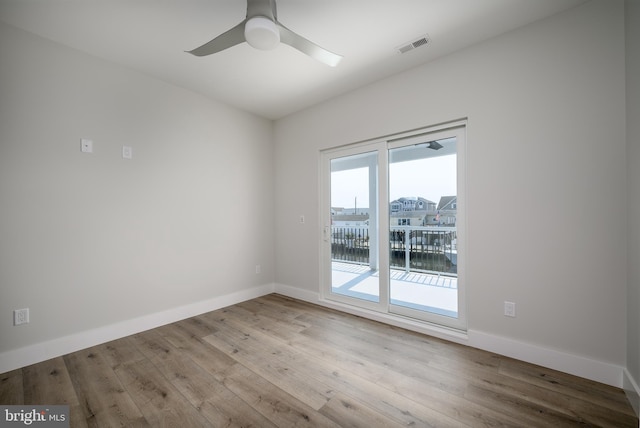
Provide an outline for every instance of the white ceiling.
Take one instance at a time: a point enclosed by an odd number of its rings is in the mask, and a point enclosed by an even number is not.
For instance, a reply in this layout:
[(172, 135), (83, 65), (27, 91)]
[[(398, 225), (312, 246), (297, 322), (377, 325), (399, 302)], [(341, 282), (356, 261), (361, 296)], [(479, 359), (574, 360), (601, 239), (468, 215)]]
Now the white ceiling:
[[(283, 44), (272, 51), (257, 51), (245, 43), (207, 57), (196, 57), (184, 52), (199, 46), (242, 21), (246, 13), (246, 2), (242, 0), (0, 0), (0, 20), (60, 43), (200, 93), (217, 100), (270, 119), (277, 119), (314, 104), (349, 91), (585, 2), (587, 0), (278, 0), (278, 18), (285, 26), (329, 50), (345, 56), (335, 69), (322, 64)], [(431, 43), (404, 54), (397, 53), (397, 48), (426, 34), (430, 37)]]

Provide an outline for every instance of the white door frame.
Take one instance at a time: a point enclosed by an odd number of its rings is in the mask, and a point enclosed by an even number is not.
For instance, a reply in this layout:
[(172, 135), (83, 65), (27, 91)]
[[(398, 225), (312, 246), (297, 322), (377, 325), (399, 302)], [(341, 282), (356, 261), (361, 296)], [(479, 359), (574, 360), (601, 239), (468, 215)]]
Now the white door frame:
[[(467, 206), (466, 189), (466, 119), (351, 145), (325, 150), (320, 153), (320, 217), (321, 221), (320, 242), (320, 299), (329, 302), (337, 302), (393, 316), (408, 317), (418, 321), (465, 331), (467, 327), (466, 308), (466, 288), (467, 242), (466, 219)], [(454, 318), (397, 306), (390, 304), (389, 263), (389, 244), (388, 157), (389, 149), (417, 144), (422, 141), (431, 141), (456, 136), (457, 172), (457, 233), (458, 263), (457, 267), (458, 283), (458, 317)], [(370, 219), (370, 231), (375, 235), (378, 246), (378, 263), (375, 267), (379, 268), (379, 302), (370, 302), (332, 292), (331, 249), (331, 159), (350, 156), (370, 152), (377, 152), (377, 221)]]

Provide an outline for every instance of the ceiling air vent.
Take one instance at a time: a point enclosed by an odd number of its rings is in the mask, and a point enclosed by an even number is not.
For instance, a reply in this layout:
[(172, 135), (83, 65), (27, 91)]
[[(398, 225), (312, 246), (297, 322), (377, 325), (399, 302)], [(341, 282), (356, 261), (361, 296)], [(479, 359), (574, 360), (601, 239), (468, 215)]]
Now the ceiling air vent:
[(427, 45), (430, 41), (429, 35), (425, 35), (413, 41), (407, 43), (397, 48), (398, 52), (401, 53), (405, 53), (417, 48), (423, 46)]

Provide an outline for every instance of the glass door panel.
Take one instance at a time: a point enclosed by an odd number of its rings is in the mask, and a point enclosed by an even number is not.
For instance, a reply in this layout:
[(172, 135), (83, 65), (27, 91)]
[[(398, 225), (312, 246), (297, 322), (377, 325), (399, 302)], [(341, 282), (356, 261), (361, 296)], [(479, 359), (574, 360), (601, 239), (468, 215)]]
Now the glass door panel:
[(426, 141), (389, 149), (389, 243), (390, 311), (419, 318), (429, 318), (429, 314), (453, 318), (458, 318), (457, 237), (457, 159), (456, 137), (451, 137), (429, 141), (428, 136)]
[(330, 159), (330, 203), (331, 217), (330, 232), (331, 254), (331, 293), (345, 297), (376, 303), (380, 302), (380, 284), (378, 248), (378, 223), (377, 206), (378, 196), (377, 173), (378, 157), (376, 152), (358, 154)]

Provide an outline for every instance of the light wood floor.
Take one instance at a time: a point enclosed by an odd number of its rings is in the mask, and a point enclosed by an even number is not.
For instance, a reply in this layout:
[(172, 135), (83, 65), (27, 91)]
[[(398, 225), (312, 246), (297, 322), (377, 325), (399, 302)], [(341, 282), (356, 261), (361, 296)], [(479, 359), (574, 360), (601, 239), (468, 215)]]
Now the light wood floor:
[(0, 375), (0, 404), (70, 404), (72, 427), (94, 426), (249, 427), (428, 427), (500, 426), (543, 427), (585, 426), (638, 427), (638, 421), (621, 390), (551, 370), (276, 295), (270, 295)]

